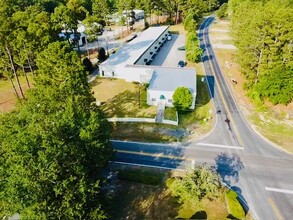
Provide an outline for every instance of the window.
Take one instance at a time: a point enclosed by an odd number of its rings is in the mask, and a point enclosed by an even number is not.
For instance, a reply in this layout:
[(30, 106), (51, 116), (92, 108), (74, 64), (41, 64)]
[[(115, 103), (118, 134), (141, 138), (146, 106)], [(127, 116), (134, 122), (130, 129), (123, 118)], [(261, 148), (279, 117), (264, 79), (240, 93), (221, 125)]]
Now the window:
[(151, 56), (153, 53), (154, 52), (150, 52)]
[(102, 76), (104, 76), (104, 71), (102, 71)]
[(171, 103), (172, 103), (172, 99), (168, 99), (168, 102)]
[(148, 60), (149, 59), (144, 59), (144, 62), (147, 62)]
[(159, 47), (154, 47), (156, 49)]
[(152, 98), (151, 101), (155, 102), (156, 100), (156, 98)]
[(162, 40), (165, 40), (165, 38), (162, 38)]

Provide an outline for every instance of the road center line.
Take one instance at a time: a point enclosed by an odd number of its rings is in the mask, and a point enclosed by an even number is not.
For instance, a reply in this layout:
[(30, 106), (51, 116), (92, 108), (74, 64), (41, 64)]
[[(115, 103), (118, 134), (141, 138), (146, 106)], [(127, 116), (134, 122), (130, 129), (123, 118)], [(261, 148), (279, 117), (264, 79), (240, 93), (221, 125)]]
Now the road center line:
[(213, 147), (227, 148), (234, 149), (244, 150), (244, 149), (243, 147), (235, 146), (223, 145), (217, 144), (203, 143), (197, 143), (196, 145), (210, 146)]
[(269, 191), (280, 192), (280, 193), (293, 194), (293, 190), (281, 189), (277, 188), (265, 187), (265, 190)]
[(268, 200), (275, 213), (278, 220), (283, 220), (283, 218), (276, 206), (271, 198), (269, 196)]

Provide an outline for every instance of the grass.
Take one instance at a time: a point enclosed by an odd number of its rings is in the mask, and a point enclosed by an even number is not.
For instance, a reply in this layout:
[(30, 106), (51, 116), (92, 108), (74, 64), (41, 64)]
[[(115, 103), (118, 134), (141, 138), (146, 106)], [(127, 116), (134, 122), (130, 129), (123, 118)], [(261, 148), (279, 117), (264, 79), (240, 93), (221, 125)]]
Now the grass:
[(169, 29), (170, 33), (179, 34), (186, 35), (187, 33), (187, 31), (185, 30), (183, 25), (181, 24), (177, 24), (179, 25), (171, 25)]
[(291, 153), (293, 153), (293, 135), (292, 137), (293, 131), (293, 127), (289, 124), (282, 123), (282, 120), (277, 120), (276, 118), (269, 114), (262, 114), (261, 118), (259, 113), (255, 113), (249, 116), (249, 118), (259, 132), (272, 142), (275, 143), (280, 146), (287, 151)]
[(177, 121), (177, 116), (176, 109), (174, 108), (166, 108), (164, 112), (164, 119), (175, 121)]
[(127, 170), (120, 170), (118, 176), (120, 180), (124, 180), (134, 182), (141, 183), (149, 185), (159, 185), (161, 184), (165, 174), (153, 172), (147, 170), (141, 169), (133, 169), (129, 170), (129, 169)]
[(108, 79), (104, 78), (97, 78), (92, 84), (92, 90), (97, 101), (104, 103), (101, 107), (107, 117), (137, 117), (154, 118), (156, 114), (156, 107), (146, 105), (146, 93), (143, 86), (142, 88), (140, 85), (134, 83), (130, 83), (120, 79), (116, 79), (112, 78)]
[[(3, 113), (11, 111), (14, 107), (16, 103), (17, 99), (12, 86), (9, 80), (0, 79), (0, 113)], [(22, 88), (24, 92), (28, 89), (28, 85), (27, 84), (24, 76), (19, 76), (19, 80)], [(17, 83), (15, 79), (13, 79), (14, 84), (18, 93), (20, 94)], [(29, 81), (32, 87), (33, 81), (31, 74), (28, 74)]]
[[(115, 139), (129, 141), (153, 142), (166, 142), (179, 141), (180, 137), (176, 137), (168, 133), (172, 130), (172, 131), (177, 129), (177, 127), (176, 126), (160, 124), (146, 123), (129, 123), (117, 122), (119, 123), (114, 123), (112, 134), (112, 138)], [(163, 128), (165, 131), (164, 133), (162, 130)]]

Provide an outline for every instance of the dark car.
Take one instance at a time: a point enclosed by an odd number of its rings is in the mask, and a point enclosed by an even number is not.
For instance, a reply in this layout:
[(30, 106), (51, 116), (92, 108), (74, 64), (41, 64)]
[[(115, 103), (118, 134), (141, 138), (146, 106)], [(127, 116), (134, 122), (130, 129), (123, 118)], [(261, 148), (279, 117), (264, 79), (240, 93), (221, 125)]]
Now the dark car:
[(187, 64), (182, 60), (180, 60), (178, 63), (178, 67), (183, 67)]
[(181, 51), (185, 51), (186, 50), (185, 46), (180, 46), (182, 47), (178, 47), (177, 50)]

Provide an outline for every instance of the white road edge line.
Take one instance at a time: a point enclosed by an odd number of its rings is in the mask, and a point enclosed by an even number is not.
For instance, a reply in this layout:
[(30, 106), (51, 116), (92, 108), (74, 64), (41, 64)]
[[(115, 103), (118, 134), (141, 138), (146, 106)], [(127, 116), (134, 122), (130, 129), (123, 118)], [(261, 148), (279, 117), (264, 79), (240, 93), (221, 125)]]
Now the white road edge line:
[(126, 165), (137, 166), (143, 167), (156, 168), (169, 170), (173, 170), (184, 171), (186, 170), (182, 169), (171, 168), (159, 166), (147, 165), (142, 164), (130, 163), (124, 162), (110, 161), (111, 162), (118, 164)]
[(280, 193), (293, 194), (293, 190), (281, 189), (277, 188), (265, 187), (265, 190), (269, 191), (280, 192)]
[(242, 147), (236, 146), (222, 145), (216, 144), (202, 143), (198, 143), (195, 145), (201, 145), (206, 146), (217, 147), (224, 148), (237, 149), (244, 150), (244, 148)]

